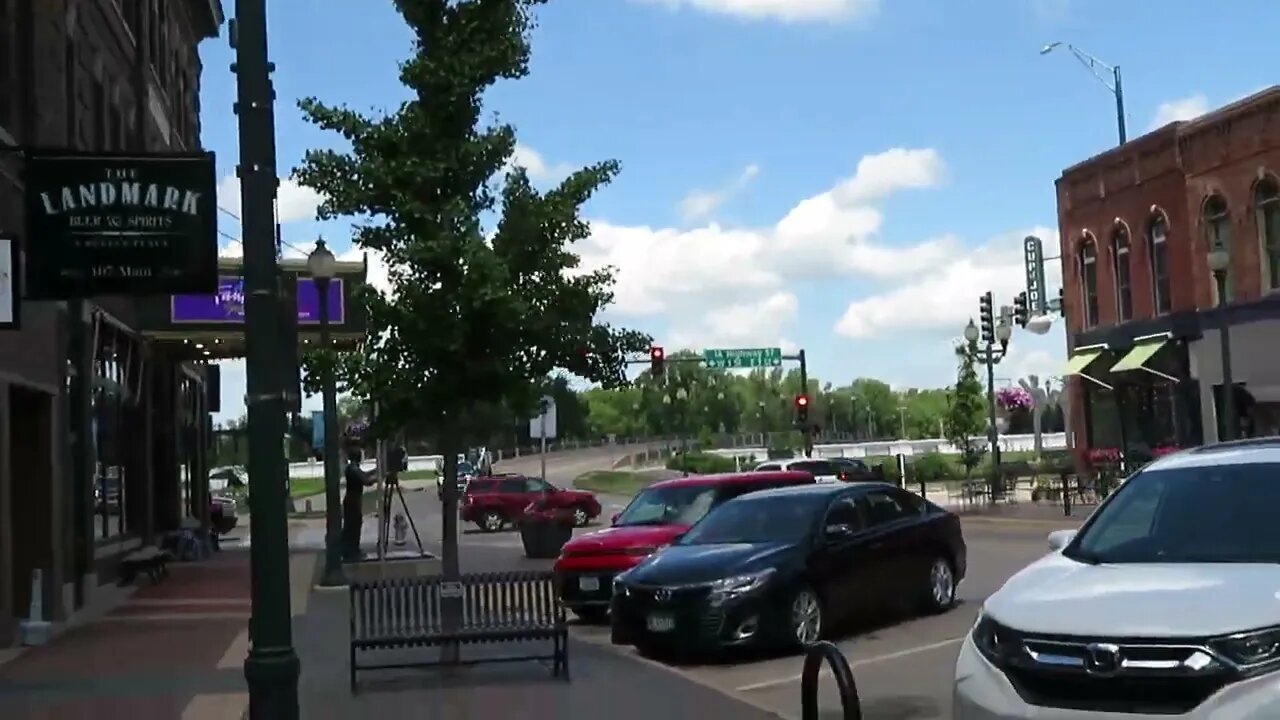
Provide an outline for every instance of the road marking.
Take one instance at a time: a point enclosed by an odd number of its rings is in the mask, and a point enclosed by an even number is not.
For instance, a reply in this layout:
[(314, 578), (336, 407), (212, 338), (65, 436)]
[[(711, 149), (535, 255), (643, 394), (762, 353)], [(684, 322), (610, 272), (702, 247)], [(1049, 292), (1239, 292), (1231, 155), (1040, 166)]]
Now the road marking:
[[(868, 658), (861, 659), (850, 663), (850, 668), (856, 668), (868, 665), (897, 659), (943, 648), (962, 642), (966, 636), (958, 637)], [(769, 688), (801, 681), (802, 675), (798, 674), (793, 676), (764, 681), (735, 688), (737, 692), (747, 692)], [(829, 676), (829, 669), (824, 665), (819, 676)]]

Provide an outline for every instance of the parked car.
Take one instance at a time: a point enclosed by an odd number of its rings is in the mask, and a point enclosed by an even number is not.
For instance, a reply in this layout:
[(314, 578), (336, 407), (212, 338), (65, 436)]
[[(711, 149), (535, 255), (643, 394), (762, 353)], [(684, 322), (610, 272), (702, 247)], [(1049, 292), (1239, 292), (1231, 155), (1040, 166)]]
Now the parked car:
[(236, 499), (228, 496), (215, 494), (210, 496), (210, 523), (212, 532), (218, 535), (225, 535), (235, 528), (238, 523), (238, 516)]
[(473, 523), (486, 532), (495, 532), (518, 520), (532, 503), (545, 499), (546, 510), (562, 509), (572, 513), (575, 526), (584, 526), (600, 515), (602, 508), (594, 494), (586, 491), (557, 488), (540, 478), (514, 475), (493, 477), (472, 478), (465, 489), (459, 515), (463, 521)]
[(991, 720), (1017, 717), (1126, 718), (1178, 716), (1190, 720), (1233, 720), (1280, 717), (1280, 534), (1276, 530), (1276, 508), (1280, 506), (1280, 438), (1219, 443), (1158, 458), (1125, 480), (1076, 531), (1062, 530), (1049, 534), (1050, 553), (1016, 574), (988, 599), (960, 651), (955, 668), (953, 717), (959, 720)]
[(957, 516), (896, 487), (883, 483), (844, 483), (774, 489), (733, 499), (712, 511), (673, 544), (615, 579), (611, 608), (612, 641), (650, 652), (659, 649), (679, 651), (713, 650), (748, 645), (805, 647), (822, 639), (832, 628), (906, 604), (922, 612), (942, 612), (953, 606), (957, 584), (966, 572), (966, 548)]
[(633, 567), (645, 557), (686, 531), (710, 510), (728, 500), (754, 491), (797, 485), (815, 483), (812, 474), (797, 472), (752, 473), (748, 472), (683, 477), (654, 483), (637, 494), (623, 511), (614, 516), (610, 528), (578, 536), (565, 545), (554, 567), (560, 599), (581, 619), (591, 622), (602, 622), (607, 619), (612, 581), (616, 575)]
[(839, 457), (826, 459), (838, 469), (838, 479), (845, 482), (884, 482), (883, 471), (878, 468), (869, 467), (863, 460), (855, 458)]
[[(794, 471), (807, 472), (813, 475), (817, 483), (832, 483), (853, 480), (854, 478), (849, 468), (836, 464), (833, 460), (818, 458), (802, 458), (786, 460), (774, 460), (763, 463), (756, 467), (755, 471)], [(860, 478), (866, 480), (871, 478)]]
[[(457, 479), (458, 497), (462, 498), (470, 481), (477, 477), (477, 470), (470, 462), (460, 458), (457, 464)], [(436, 479), (438, 499), (443, 500), (443, 473), (438, 471)]]

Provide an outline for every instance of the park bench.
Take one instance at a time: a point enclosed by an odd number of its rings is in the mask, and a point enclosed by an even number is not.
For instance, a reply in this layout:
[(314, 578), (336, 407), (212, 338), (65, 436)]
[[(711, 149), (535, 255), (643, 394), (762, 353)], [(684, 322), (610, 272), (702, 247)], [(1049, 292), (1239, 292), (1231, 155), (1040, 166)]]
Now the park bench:
[(140, 575), (146, 575), (154, 585), (168, 576), (168, 563), (172, 558), (171, 553), (156, 546), (146, 546), (130, 553), (123, 558), (120, 563), (120, 576), (119, 585), (124, 586), (133, 584)]
[[(534, 660), (551, 660), (553, 677), (569, 678), (568, 633), (566, 612), (555, 590), (554, 576), (551, 572), (524, 571), (464, 575), (452, 584), (437, 576), (383, 579), (350, 585), (350, 683), (352, 695), (358, 693), (357, 672), (364, 671)], [(476, 644), (530, 643), (551, 641), (551, 654), (532, 652), (524, 654), (487, 657), (464, 661), (431, 661), (360, 664), (361, 657), (369, 651)], [(453, 628), (446, 627), (443, 611), (444, 603), (449, 599), (461, 605), (461, 616)]]

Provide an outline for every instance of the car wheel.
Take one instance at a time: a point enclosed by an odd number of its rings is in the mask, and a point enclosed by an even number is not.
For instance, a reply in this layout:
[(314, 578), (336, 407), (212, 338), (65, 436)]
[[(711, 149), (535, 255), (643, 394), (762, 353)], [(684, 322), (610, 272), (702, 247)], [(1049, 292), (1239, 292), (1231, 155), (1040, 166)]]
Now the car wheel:
[(802, 647), (808, 647), (821, 640), (824, 630), (824, 615), (820, 598), (812, 588), (805, 586), (795, 592), (788, 607), (788, 629), (790, 633), (789, 642)]
[(497, 532), (501, 530), (505, 522), (503, 516), (499, 513), (495, 511), (489, 511), (483, 515), (479, 524), (481, 529), (485, 532)]
[(582, 607), (580, 608), (572, 608), (573, 613), (582, 621), (589, 624), (602, 625), (607, 623), (609, 615), (607, 607)]
[(583, 527), (587, 525), (590, 519), (590, 515), (586, 509), (582, 507), (576, 507), (573, 512), (574, 525), (578, 527)]
[(951, 608), (955, 602), (956, 585), (954, 571), (950, 562), (945, 557), (937, 557), (930, 563), (922, 598), (925, 611), (930, 614), (941, 613)]

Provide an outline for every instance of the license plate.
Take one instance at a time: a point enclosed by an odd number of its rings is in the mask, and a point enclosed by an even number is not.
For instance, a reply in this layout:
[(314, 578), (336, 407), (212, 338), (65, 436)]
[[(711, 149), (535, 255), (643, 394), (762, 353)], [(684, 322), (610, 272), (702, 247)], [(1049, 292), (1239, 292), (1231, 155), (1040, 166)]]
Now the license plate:
[(649, 632), (672, 632), (675, 628), (674, 618), (668, 615), (656, 614), (648, 616), (646, 625)]
[(579, 589), (584, 592), (598, 592), (600, 589), (600, 582), (599, 578), (593, 577), (582, 577), (578, 579)]

